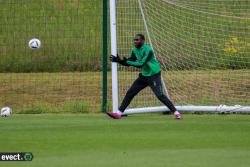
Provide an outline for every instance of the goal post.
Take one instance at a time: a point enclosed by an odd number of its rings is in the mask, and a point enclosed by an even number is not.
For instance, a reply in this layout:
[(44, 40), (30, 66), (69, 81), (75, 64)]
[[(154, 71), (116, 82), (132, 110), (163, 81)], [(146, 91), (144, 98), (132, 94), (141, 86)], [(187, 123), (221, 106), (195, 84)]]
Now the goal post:
[[(111, 54), (128, 57), (129, 53), (133, 46), (133, 38), (135, 34), (142, 33), (146, 36), (146, 42), (151, 45), (161, 65), (163, 82), (165, 91), (174, 103), (178, 110), (184, 112), (190, 111), (219, 112), (250, 112), (250, 37), (248, 31), (250, 31), (248, 14), (250, 7), (250, 2), (240, 1), (237, 3), (225, 1), (204, 1), (198, 2), (194, 0), (186, 0), (182, 1), (170, 0), (110, 0), (110, 12)], [(138, 69), (131, 67), (124, 67), (112, 62), (112, 96), (113, 112), (117, 111), (118, 107), (126, 92), (138, 75)], [(137, 95), (133, 100), (128, 109), (125, 110), (124, 114), (132, 114), (150, 112), (159, 112), (168, 111), (168, 108), (162, 105), (148, 87)]]
[[(114, 0), (110, 0), (110, 22), (111, 46), (111, 54), (115, 56), (117, 56), (117, 42), (116, 25), (116, 1)], [(113, 111), (117, 111), (118, 109), (118, 81), (117, 76), (118, 78), (117, 71), (117, 63), (112, 63), (112, 68), (111, 66), (112, 72), (112, 99)]]

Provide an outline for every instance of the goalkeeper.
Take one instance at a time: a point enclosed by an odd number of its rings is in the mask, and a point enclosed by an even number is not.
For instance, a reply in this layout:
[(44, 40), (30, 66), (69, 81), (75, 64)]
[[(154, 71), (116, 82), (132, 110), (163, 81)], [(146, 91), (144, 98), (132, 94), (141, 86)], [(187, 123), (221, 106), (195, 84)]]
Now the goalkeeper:
[(155, 56), (155, 54), (153, 50), (149, 45), (145, 44), (145, 39), (144, 35), (140, 34), (137, 34), (134, 39), (134, 43), (135, 47), (132, 49), (129, 59), (125, 58), (125, 56), (122, 60), (117, 54), (117, 56), (111, 55), (110, 59), (111, 59), (112, 62), (116, 62), (122, 65), (127, 66), (131, 66), (142, 69), (140, 71), (140, 72), (139, 76), (134, 82), (130, 88), (127, 92), (120, 106), (118, 111), (114, 112), (107, 112), (107, 114), (111, 117), (115, 119), (119, 119), (122, 118), (122, 114), (135, 96), (143, 89), (148, 86), (150, 87), (159, 100), (169, 108), (172, 113), (174, 113), (176, 119), (180, 119), (182, 118), (181, 114), (177, 111), (175, 107), (172, 103), (163, 92), (163, 89), (161, 81), (161, 72), (160, 65)]

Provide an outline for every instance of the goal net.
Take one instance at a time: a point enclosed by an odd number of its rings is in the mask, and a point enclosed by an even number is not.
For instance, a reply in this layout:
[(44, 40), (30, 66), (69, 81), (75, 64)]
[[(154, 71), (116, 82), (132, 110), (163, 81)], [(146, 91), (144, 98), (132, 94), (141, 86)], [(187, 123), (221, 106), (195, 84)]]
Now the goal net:
[[(161, 65), (163, 78), (165, 87), (165, 92), (177, 107), (181, 111), (202, 111), (235, 112), (243, 112), (250, 111), (250, 22), (250, 2), (245, 0), (221, 0), (219, 1), (209, 0), (117, 0), (111, 0), (111, 6), (113, 1), (115, 1), (116, 11), (111, 10), (111, 16), (115, 12), (116, 20), (116, 24), (112, 24), (111, 18), (111, 35), (116, 36), (117, 44), (117, 51), (121, 57), (128, 57), (133, 45), (133, 39), (135, 34), (142, 33), (146, 36), (147, 42), (152, 46)], [(150, 89), (146, 88), (136, 96), (125, 112), (130, 113), (151, 112), (168, 110), (157, 99)], [(113, 85), (113, 88), (118, 86), (118, 100), (120, 104), (126, 92), (137, 77), (139, 72), (138, 69), (131, 67), (127, 68), (118, 65), (118, 85)], [(112, 26), (116, 26), (116, 32), (112, 31)]]

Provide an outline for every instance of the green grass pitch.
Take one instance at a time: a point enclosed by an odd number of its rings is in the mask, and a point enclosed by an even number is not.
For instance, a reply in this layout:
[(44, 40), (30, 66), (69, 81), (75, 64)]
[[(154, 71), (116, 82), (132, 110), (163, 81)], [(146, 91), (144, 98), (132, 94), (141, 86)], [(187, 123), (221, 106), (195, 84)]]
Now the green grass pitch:
[(185, 115), (183, 120), (174, 120), (172, 116), (168, 116), (156, 114), (138, 115), (130, 116), (121, 120), (113, 120), (102, 114), (88, 115), (74, 114), (44, 114), (40, 115), (14, 115), (8, 118), (0, 118), (0, 152), (23, 151), (31, 152), (35, 155), (33, 161), (29, 162), (0, 162), (0, 166), (9, 167), (79, 167), (108, 167), (112, 166), (127, 167), (188, 167), (247, 167), (250, 163), (250, 116), (246, 115)]

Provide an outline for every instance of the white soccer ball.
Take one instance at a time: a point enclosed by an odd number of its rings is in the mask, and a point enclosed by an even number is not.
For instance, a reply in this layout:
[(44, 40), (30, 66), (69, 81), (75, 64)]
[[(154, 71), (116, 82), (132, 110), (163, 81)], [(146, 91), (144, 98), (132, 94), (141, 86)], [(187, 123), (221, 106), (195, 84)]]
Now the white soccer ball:
[(12, 109), (8, 107), (3, 107), (1, 110), (0, 116), (1, 115), (3, 117), (9, 117), (12, 113)]
[(41, 47), (41, 41), (39, 39), (33, 38), (35, 39), (31, 39), (28, 44), (29, 48), (33, 49), (37, 49)]

